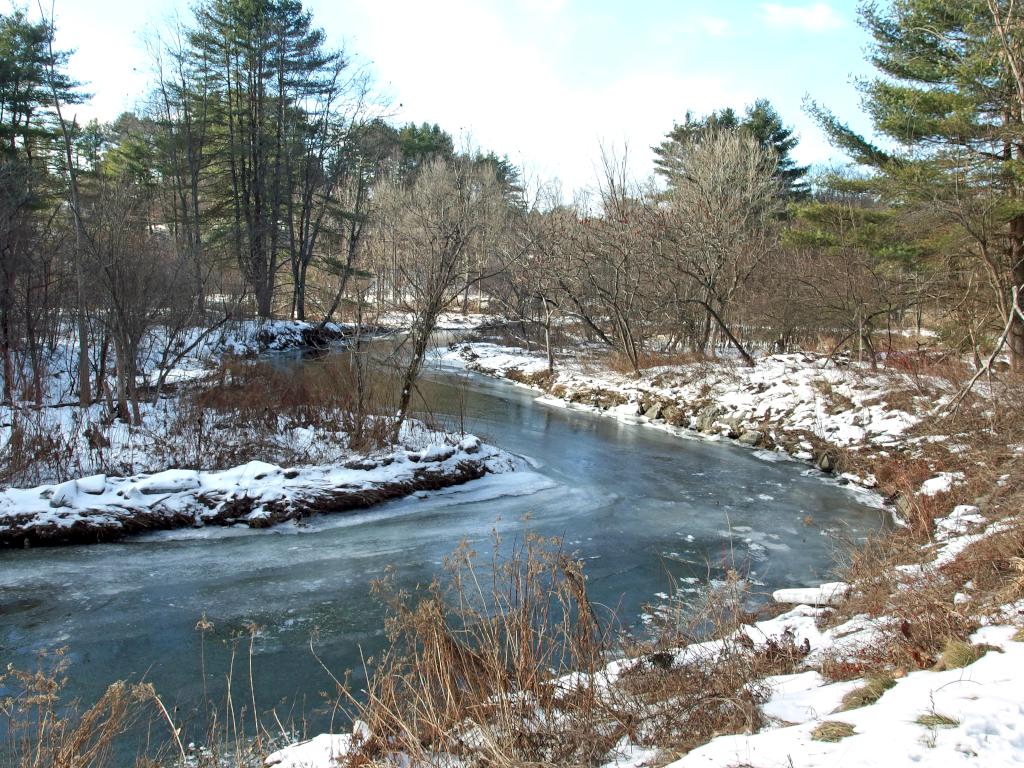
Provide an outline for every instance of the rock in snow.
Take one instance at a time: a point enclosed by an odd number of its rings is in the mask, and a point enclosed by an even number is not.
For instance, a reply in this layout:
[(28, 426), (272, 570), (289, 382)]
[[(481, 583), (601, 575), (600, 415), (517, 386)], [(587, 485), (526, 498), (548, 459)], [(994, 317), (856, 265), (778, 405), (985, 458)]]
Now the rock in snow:
[(849, 591), (849, 585), (843, 582), (828, 582), (815, 587), (803, 588), (791, 588), (775, 590), (772, 594), (772, 598), (775, 602), (783, 604), (801, 604), (815, 606), (826, 606), (838, 604)]

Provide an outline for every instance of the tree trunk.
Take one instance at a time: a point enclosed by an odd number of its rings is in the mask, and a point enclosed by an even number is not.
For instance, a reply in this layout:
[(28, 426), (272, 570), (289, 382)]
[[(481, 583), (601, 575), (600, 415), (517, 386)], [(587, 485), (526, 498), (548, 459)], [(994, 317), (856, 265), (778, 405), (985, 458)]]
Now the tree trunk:
[[(1016, 216), (1010, 223), (1011, 265), (1013, 286), (1019, 289), (1024, 285), (1024, 216)], [(1024, 370), (1024, 322), (1011, 306), (1010, 310), (1013, 315), (1008, 342), (1010, 353), (1011, 368), (1018, 372)]]
[(551, 343), (551, 328), (552, 314), (546, 300), (545, 301), (545, 311), (544, 334), (545, 345), (549, 374), (554, 372), (554, 358)]
[(116, 402), (118, 418), (125, 423), (130, 423), (131, 419), (128, 400), (127, 373), (127, 353), (125, 349), (125, 343), (123, 339), (115, 339), (116, 363)]
[(436, 315), (428, 322), (424, 322), (422, 328), (418, 329), (414, 326), (413, 350), (412, 357), (403, 376), (399, 405), (397, 411), (397, 420), (392, 433), (392, 443), (398, 443), (401, 429), (408, 416), (414, 387), (419, 375), (424, 360), (430, 337), (430, 331), (436, 324)]

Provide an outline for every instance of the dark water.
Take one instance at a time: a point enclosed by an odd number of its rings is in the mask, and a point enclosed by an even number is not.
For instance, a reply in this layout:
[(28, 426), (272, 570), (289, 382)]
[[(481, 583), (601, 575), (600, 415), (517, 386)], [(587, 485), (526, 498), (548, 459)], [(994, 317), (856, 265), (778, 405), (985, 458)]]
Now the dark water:
[[(795, 462), (767, 462), (736, 446), (683, 439), (653, 430), (535, 403), (532, 393), (512, 385), (462, 373), (432, 371), (423, 386), (441, 416), (513, 452), (530, 457), (534, 470), (491, 478), (423, 499), (400, 500), (367, 513), (321, 517), (302, 529), (289, 525), (264, 533), (221, 531), (156, 536), (120, 544), (0, 553), (0, 663), (28, 664), (37, 648), (69, 646), (71, 691), (87, 702), (115, 678), (129, 677), (153, 681), (167, 703), (180, 705), (178, 717), (200, 719), (205, 659), (207, 695), (217, 700), (223, 695), (233, 636), (240, 636), (237, 679), (247, 679), (247, 623), (261, 627), (253, 660), (257, 705), (262, 709), (284, 702), (278, 712), (307, 715), (311, 730), (326, 726), (319, 691), (331, 689), (331, 680), (309, 650), (311, 635), (321, 659), (336, 674), (361, 668), (360, 653), (372, 654), (382, 641), (382, 611), (369, 594), (369, 583), (393, 564), (403, 585), (427, 583), (463, 537), (485, 549), (495, 529), (509, 542), (529, 532), (559, 536), (585, 561), (592, 598), (632, 620), (672, 584), (718, 577), (730, 566), (748, 574), (756, 589), (815, 583), (827, 577), (837, 547), (883, 525), (882, 513)], [(215, 627), (203, 637), (194, 627), (203, 613)]]

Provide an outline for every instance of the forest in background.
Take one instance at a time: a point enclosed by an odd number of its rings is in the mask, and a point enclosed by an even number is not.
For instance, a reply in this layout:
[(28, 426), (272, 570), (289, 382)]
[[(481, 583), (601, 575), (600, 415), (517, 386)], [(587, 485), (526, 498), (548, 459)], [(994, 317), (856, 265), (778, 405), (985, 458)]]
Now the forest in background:
[(864, 101), (883, 143), (857, 136), (823, 105), (808, 101), (807, 108), (854, 163), (812, 175), (790, 157), (798, 139), (767, 101), (697, 116), (687, 112), (656, 148), (656, 178), (632, 180), (616, 151), (606, 148), (594, 189), (566, 202), (556, 184), (525, 180), (505, 156), (457, 147), (438, 125), (391, 125), (368, 72), (354, 67), (296, 0), (211, 0), (197, 5), (192, 21), (159, 32), (153, 51), (154, 78), (145, 108), (106, 124), (77, 125), (72, 116), (88, 87), (77, 82), (48, 22), (16, 9), (0, 18), (0, 176), (0, 347), (4, 401), (43, 404), (59, 339), (75, 337), (78, 354), (74, 396), (83, 405), (108, 397), (120, 419), (130, 418), (144, 352), (160, 327), (161, 358), (173, 355), (187, 329), (213, 327), (231, 317), (292, 318), (318, 323), (397, 311), (411, 315), (424, 340), (441, 312), (481, 308), (517, 322), (524, 337), (548, 345), (570, 326), (637, 372), (653, 353), (709, 354), (726, 347), (749, 363), (752, 350), (824, 345), (872, 361), (894, 345), (893, 335), (926, 327), (939, 338), (918, 354), (968, 356), (976, 367), (1004, 348), (1015, 371), (1024, 365), (1024, 327), (1015, 294), (1024, 281), (1024, 213), (1021, 204), (1024, 86), (1016, 5), (996, 2), (867, 4), (863, 12), (879, 77), (863, 84)]

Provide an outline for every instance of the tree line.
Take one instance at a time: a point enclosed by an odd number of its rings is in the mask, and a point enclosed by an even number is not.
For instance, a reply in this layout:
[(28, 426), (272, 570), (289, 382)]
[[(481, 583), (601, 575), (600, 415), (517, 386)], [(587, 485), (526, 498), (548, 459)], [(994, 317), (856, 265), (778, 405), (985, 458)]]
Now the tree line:
[(768, 101), (682, 118), (654, 149), (656, 176), (643, 182), (629, 178), (624, 160), (606, 151), (596, 189), (567, 203), (552, 187), (527, 188), (517, 168), (497, 154), (462, 149), (436, 124), (393, 126), (374, 97), (372, 81), (344, 50), (334, 48), (298, 0), (203, 0), (190, 21), (163, 29), (152, 42), (154, 77), (145, 107), (107, 124), (78, 125), (73, 110), (86, 96), (54, 42), (54, 26), (19, 9), (0, 17), (0, 338), (4, 401), (42, 401), (55, 350), (69, 333), (77, 338), (75, 393), (83, 405), (107, 396), (121, 418), (137, 420), (138, 369), (157, 328), (162, 362), (186, 353), (197, 328), (212, 329), (230, 317), (288, 317), (321, 323), (394, 310), (409, 316), (412, 359), (402, 384), (403, 415), (439, 315), (484, 304), (512, 319), (527, 342), (541, 344), (554, 366), (556, 348), (584, 336), (638, 372), (651, 355), (675, 352), (708, 355), (725, 346), (749, 364), (755, 351), (825, 343), (873, 362), (890, 334), (927, 324), (951, 352), (972, 355), (978, 365), (1005, 343), (1015, 370), (1024, 367), (1024, 316), (1017, 298), (1024, 281), (1024, 173), (1024, 23), (1015, 3), (997, 0), (901, 0), (862, 7), (878, 77), (862, 86), (880, 142), (857, 135), (825, 106), (809, 101), (807, 108), (854, 163), (813, 175), (792, 158), (798, 139)]

